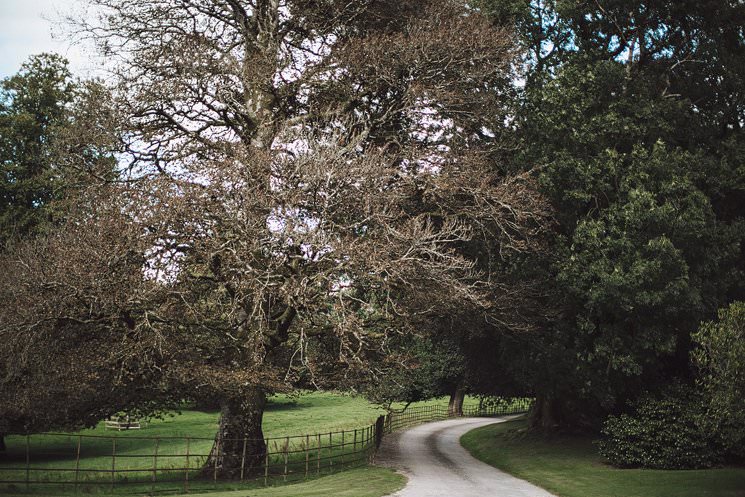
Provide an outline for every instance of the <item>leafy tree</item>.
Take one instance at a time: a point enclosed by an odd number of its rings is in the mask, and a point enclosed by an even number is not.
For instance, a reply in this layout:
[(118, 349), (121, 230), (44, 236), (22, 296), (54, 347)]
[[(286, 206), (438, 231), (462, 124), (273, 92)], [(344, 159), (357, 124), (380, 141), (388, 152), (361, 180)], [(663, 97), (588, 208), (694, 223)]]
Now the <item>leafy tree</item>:
[(742, 457), (745, 437), (745, 406), (743, 404), (745, 385), (745, 306), (742, 302), (736, 302), (718, 312), (718, 320), (704, 323), (692, 337), (697, 346), (693, 353), (693, 359), (699, 371), (699, 382), (707, 401), (707, 409), (700, 421), (709, 432), (717, 436), (727, 450)]
[[(112, 153), (117, 148), (118, 140), (106, 90), (96, 81), (74, 81), (64, 59), (54, 54), (41, 54), (25, 63), (18, 74), (3, 81), (0, 88), (0, 242), (11, 258), (14, 245), (25, 238), (31, 245), (35, 237), (50, 233), (63, 219), (65, 198), (94, 181), (111, 181), (115, 176), (115, 163)], [(28, 349), (18, 350), (8, 341), (0, 350), (0, 394), (3, 400), (0, 410), (0, 434), (49, 429), (71, 429), (89, 425), (100, 420), (103, 406), (123, 406), (127, 402), (114, 399), (109, 389), (101, 387), (102, 377), (83, 372), (82, 357), (87, 357), (92, 371), (98, 363), (84, 350), (73, 351), (60, 348), (38, 352), (45, 348), (36, 344), (30, 368), (17, 367), (31, 354)], [(22, 273), (6, 267), (9, 272), (6, 276), (10, 285), (22, 284)], [(4, 307), (11, 307), (12, 298), (7, 294)], [(0, 327), (4, 331), (10, 321), (3, 321)], [(41, 298), (42, 292), (28, 298)]]
[[(212, 1), (207, 2), (95, 0), (108, 14), (92, 26), (81, 25), (117, 63), (114, 95), (129, 166), (121, 183), (87, 190), (72, 207), (60, 232), (18, 247), (4, 274), (20, 274), (21, 286), (3, 281), (4, 300), (15, 303), (2, 311), (3, 337), (11, 352), (30, 350), (30, 344), (56, 343), (74, 350), (92, 342), (106, 343), (98, 366), (116, 372), (115, 385), (143, 385), (144, 392), (220, 399), (222, 417), (209, 465), (226, 478), (238, 476), (246, 437), (248, 463), (264, 458), (261, 421), (267, 393), (300, 385), (364, 388), (395, 366), (397, 336), (423, 333), (442, 317), (471, 310), (481, 317), (501, 315), (492, 297), (499, 289), (464, 248), (472, 243), (507, 246), (530, 253), (549, 212), (531, 174), (504, 176), (489, 158), (501, 145), (497, 131), (505, 126), (513, 51), (509, 36), (461, 1), (401, 2)], [(31, 357), (13, 366), (18, 375), (35, 364)]]
[(527, 362), (517, 358), (525, 358), (525, 340), (530, 340), (542, 326), (556, 318), (556, 309), (545, 290), (544, 273), (533, 266), (545, 255), (545, 239), (540, 233), (533, 233), (534, 250), (527, 251), (502, 240), (492, 246), (493, 239), (475, 238), (458, 249), (468, 255), (479, 270), (489, 278), (488, 311), (472, 308), (451, 309), (445, 314), (434, 315), (427, 320), (428, 336), (404, 337), (397, 347), (407, 352), (394, 358), (401, 363), (395, 371), (377, 385), (372, 393), (375, 399), (385, 402), (393, 400), (411, 402), (443, 396), (450, 396), (449, 406), (452, 413), (461, 414), (464, 398), (467, 393), (484, 397), (499, 396), (526, 396), (534, 394), (523, 379)]
[(449, 334), (442, 336), (434, 334), (423, 337), (411, 337), (406, 346), (400, 346), (405, 353), (391, 359), (400, 361), (401, 365), (394, 369), (377, 385), (367, 390), (367, 394), (374, 400), (384, 403), (399, 401), (409, 403), (455, 393), (462, 385), (465, 374), (465, 359), (457, 342), (457, 334)]
[(0, 165), (2, 173), (0, 177), (0, 243), (4, 244), (10, 237), (27, 235), (43, 230), (50, 218), (49, 205), (52, 200), (58, 197), (61, 186), (59, 169), (54, 161), (53, 144), (61, 127), (66, 123), (69, 105), (75, 97), (75, 87), (65, 59), (53, 54), (43, 54), (29, 58), (17, 74), (0, 82)]
[(545, 328), (539, 339), (525, 340), (531, 366), (523, 377), (526, 386), (534, 388), (539, 396), (534, 421), (542, 426), (576, 423), (597, 427), (604, 414), (620, 409), (645, 389), (666, 384), (672, 377), (689, 378), (690, 332), (724, 303), (741, 294), (743, 178), (742, 171), (743, 73), (742, 56), (745, 46), (738, 30), (745, 18), (743, 6), (724, 1), (699, 2), (521, 1), (479, 3), (498, 22), (513, 22), (525, 51), (525, 82), (515, 123), (523, 145), (513, 157), (513, 170), (540, 165), (542, 189), (552, 200), (558, 221), (551, 259), (544, 262), (546, 281), (556, 281), (552, 289), (563, 310), (562, 318)]

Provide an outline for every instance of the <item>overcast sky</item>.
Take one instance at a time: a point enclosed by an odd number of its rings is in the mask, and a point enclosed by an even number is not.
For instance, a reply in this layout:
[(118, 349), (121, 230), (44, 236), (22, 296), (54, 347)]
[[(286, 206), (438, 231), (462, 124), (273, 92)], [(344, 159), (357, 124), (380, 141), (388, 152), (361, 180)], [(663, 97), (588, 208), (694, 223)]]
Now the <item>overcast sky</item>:
[(68, 40), (53, 39), (52, 31), (59, 32), (48, 19), (57, 20), (64, 14), (69, 13), (80, 8), (80, 0), (0, 0), (0, 79), (16, 73), (22, 64), (30, 55), (45, 52), (56, 52), (70, 59), (72, 71), (82, 76), (89, 76), (93, 66), (81, 48), (71, 45)]

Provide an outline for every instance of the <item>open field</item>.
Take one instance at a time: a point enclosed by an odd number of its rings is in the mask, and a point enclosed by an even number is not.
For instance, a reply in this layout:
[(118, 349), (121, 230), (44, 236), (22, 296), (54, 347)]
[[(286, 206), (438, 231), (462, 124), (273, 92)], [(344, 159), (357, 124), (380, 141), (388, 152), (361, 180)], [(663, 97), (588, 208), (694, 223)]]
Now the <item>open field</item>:
[[(91, 492), (104, 490), (88, 483), (112, 482), (112, 475), (90, 471), (116, 467), (117, 473), (113, 478), (117, 484), (114, 488), (105, 487), (109, 493), (134, 493), (166, 487), (164, 480), (185, 481), (187, 474), (178, 468), (192, 467), (189, 476), (189, 490), (214, 487), (214, 483), (199, 477), (199, 471), (210, 451), (220, 413), (189, 410), (158, 420), (151, 420), (145, 429), (122, 431), (105, 430), (103, 421), (95, 428), (72, 434), (30, 436), (30, 480), (50, 482), (69, 481), (78, 473), (79, 486)], [(361, 398), (332, 393), (310, 393), (299, 396), (278, 396), (271, 399), (264, 417), (264, 432), (273, 454), (268, 463), (273, 466), (267, 481), (255, 472), (252, 476), (261, 480), (255, 484), (276, 483), (271, 477), (281, 472), (280, 482), (315, 477), (339, 471), (341, 462), (346, 467), (367, 464), (363, 446), (371, 445), (369, 430), (353, 430), (371, 425), (383, 410)], [(26, 478), (25, 468), (26, 438), (19, 436), (7, 437), (8, 451), (0, 456), (0, 468), (19, 468), (13, 471), (0, 471), (0, 479), (22, 481)], [(286, 439), (280, 437), (308, 434), (312, 436), (290, 439), (289, 455), (284, 458)], [(57, 492), (75, 491), (70, 484), (56, 487)], [(5, 487), (9, 490), (26, 488), (22, 482)], [(52, 483), (32, 486), (32, 491), (41, 491)], [(339, 432), (347, 429), (346, 438)], [(158, 472), (150, 471), (157, 464)], [(76, 462), (78, 449), (81, 459)]]
[(461, 442), (473, 456), (506, 472), (535, 484), (561, 497), (745, 497), (745, 468), (727, 468), (706, 470), (673, 471), (630, 469), (617, 469), (605, 464), (597, 453), (591, 439), (569, 436), (546, 436), (526, 432), (524, 419), (507, 423), (492, 425), (471, 431), (461, 438)]
[[(361, 398), (342, 394), (317, 392), (294, 396), (278, 395), (270, 400), (264, 418), (264, 435), (268, 439), (270, 455), (261, 466), (247, 469), (244, 484), (215, 482), (202, 468), (211, 449), (220, 413), (188, 410), (149, 421), (143, 429), (122, 431), (106, 430), (103, 421), (95, 428), (74, 433), (34, 435), (29, 438), (29, 473), (26, 472), (26, 436), (7, 436), (8, 451), (0, 456), (0, 479), (13, 482), (0, 485), (7, 492), (26, 492), (25, 480), (33, 482), (28, 489), (31, 493), (46, 492), (62, 493), (83, 492), (127, 495), (157, 492), (224, 490), (262, 487), (308, 480), (366, 465), (374, 443), (372, 424), (386, 410)], [(410, 404), (409, 408), (429, 408), (446, 409), (448, 397)], [(478, 407), (478, 399), (467, 398), (463, 407), (472, 408)], [(401, 409), (405, 404), (397, 404), (393, 409)]]
[[(438, 398), (430, 399), (425, 401), (413, 402), (407, 408), (430, 406), (437, 406), (448, 407), (449, 397), (444, 396)], [(466, 396), (463, 405), (464, 408), (478, 407), (479, 403), (479, 398), (471, 396)], [(396, 402), (391, 405), (391, 409), (402, 409), (406, 407), (406, 403)]]

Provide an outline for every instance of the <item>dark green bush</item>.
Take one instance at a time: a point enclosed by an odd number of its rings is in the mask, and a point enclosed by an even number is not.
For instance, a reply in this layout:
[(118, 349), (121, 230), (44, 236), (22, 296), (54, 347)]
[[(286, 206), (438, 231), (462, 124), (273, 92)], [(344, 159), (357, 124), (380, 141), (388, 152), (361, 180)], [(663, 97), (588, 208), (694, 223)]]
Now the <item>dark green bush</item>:
[(692, 354), (694, 362), (699, 372), (697, 385), (706, 399), (706, 409), (699, 423), (710, 432), (718, 434), (718, 439), (731, 456), (745, 459), (745, 302), (734, 302), (728, 307), (720, 310), (717, 321), (702, 323), (698, 331), (691, 336), (697, 345)]
[(722, 462), (721, 452), (714, 441), (715, 437), (705, 432), (697, 422), (703, 409), (702, 401), (693, 393), (684, 387), (674, 387), (660, 398), (646, 397), (632, 404), (632, 413), (607, 417), (602, 430), (602, 439), (599, 444), (600, 453), (614, 465), (621, 467), (641, 467), (659, 469), (680, 469), (709, 468)]

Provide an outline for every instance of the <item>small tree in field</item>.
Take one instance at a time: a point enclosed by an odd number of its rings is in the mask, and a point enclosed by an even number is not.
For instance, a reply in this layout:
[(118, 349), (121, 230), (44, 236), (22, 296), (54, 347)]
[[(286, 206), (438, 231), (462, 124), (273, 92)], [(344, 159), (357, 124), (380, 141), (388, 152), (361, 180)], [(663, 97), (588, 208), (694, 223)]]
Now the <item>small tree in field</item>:
[(122, 131), (130, 164), (125, 180), (95, 189), (75, 202), (64, 229), (17, 251), (4, 262), (7, 273), (20, 275), (21, 286), (4, 282), (5, 299), (19, 303), (3, 311), (3, 333), (16, 350), (50, 338), (73, 350), (94, 339), (105, 344), (96, 364), (112, 373), (115, 386), (143, 385), (142, 395), (219, 398), (222, 416), (210, 463), (226, 479), (239, 475), (245, 438), (248, 442), (246, 465), (254, 466), (265, 454), (261, 422), (267, 393), (297, 385), (359, 387), (403, 363), (404, 351), (394, 350), (397, 336), (423, 332), (430, 321), (465, 312), (503, 315), (493, 297), (506, 290), (489, 271), (480, 270), (468, 248), (477, 243), (514, 251), (531, 251), (549, 213), (529, 174), (506, 178), (493, 163), (503, 146), (501, 135), (511, 109), (507, 106), (513, 50), (510, 37), (461, 1), (256, 1), (92, 0), (103, 14), (97, 22), (79, 27), (114, 61), (115, 107), (125, 118)]

